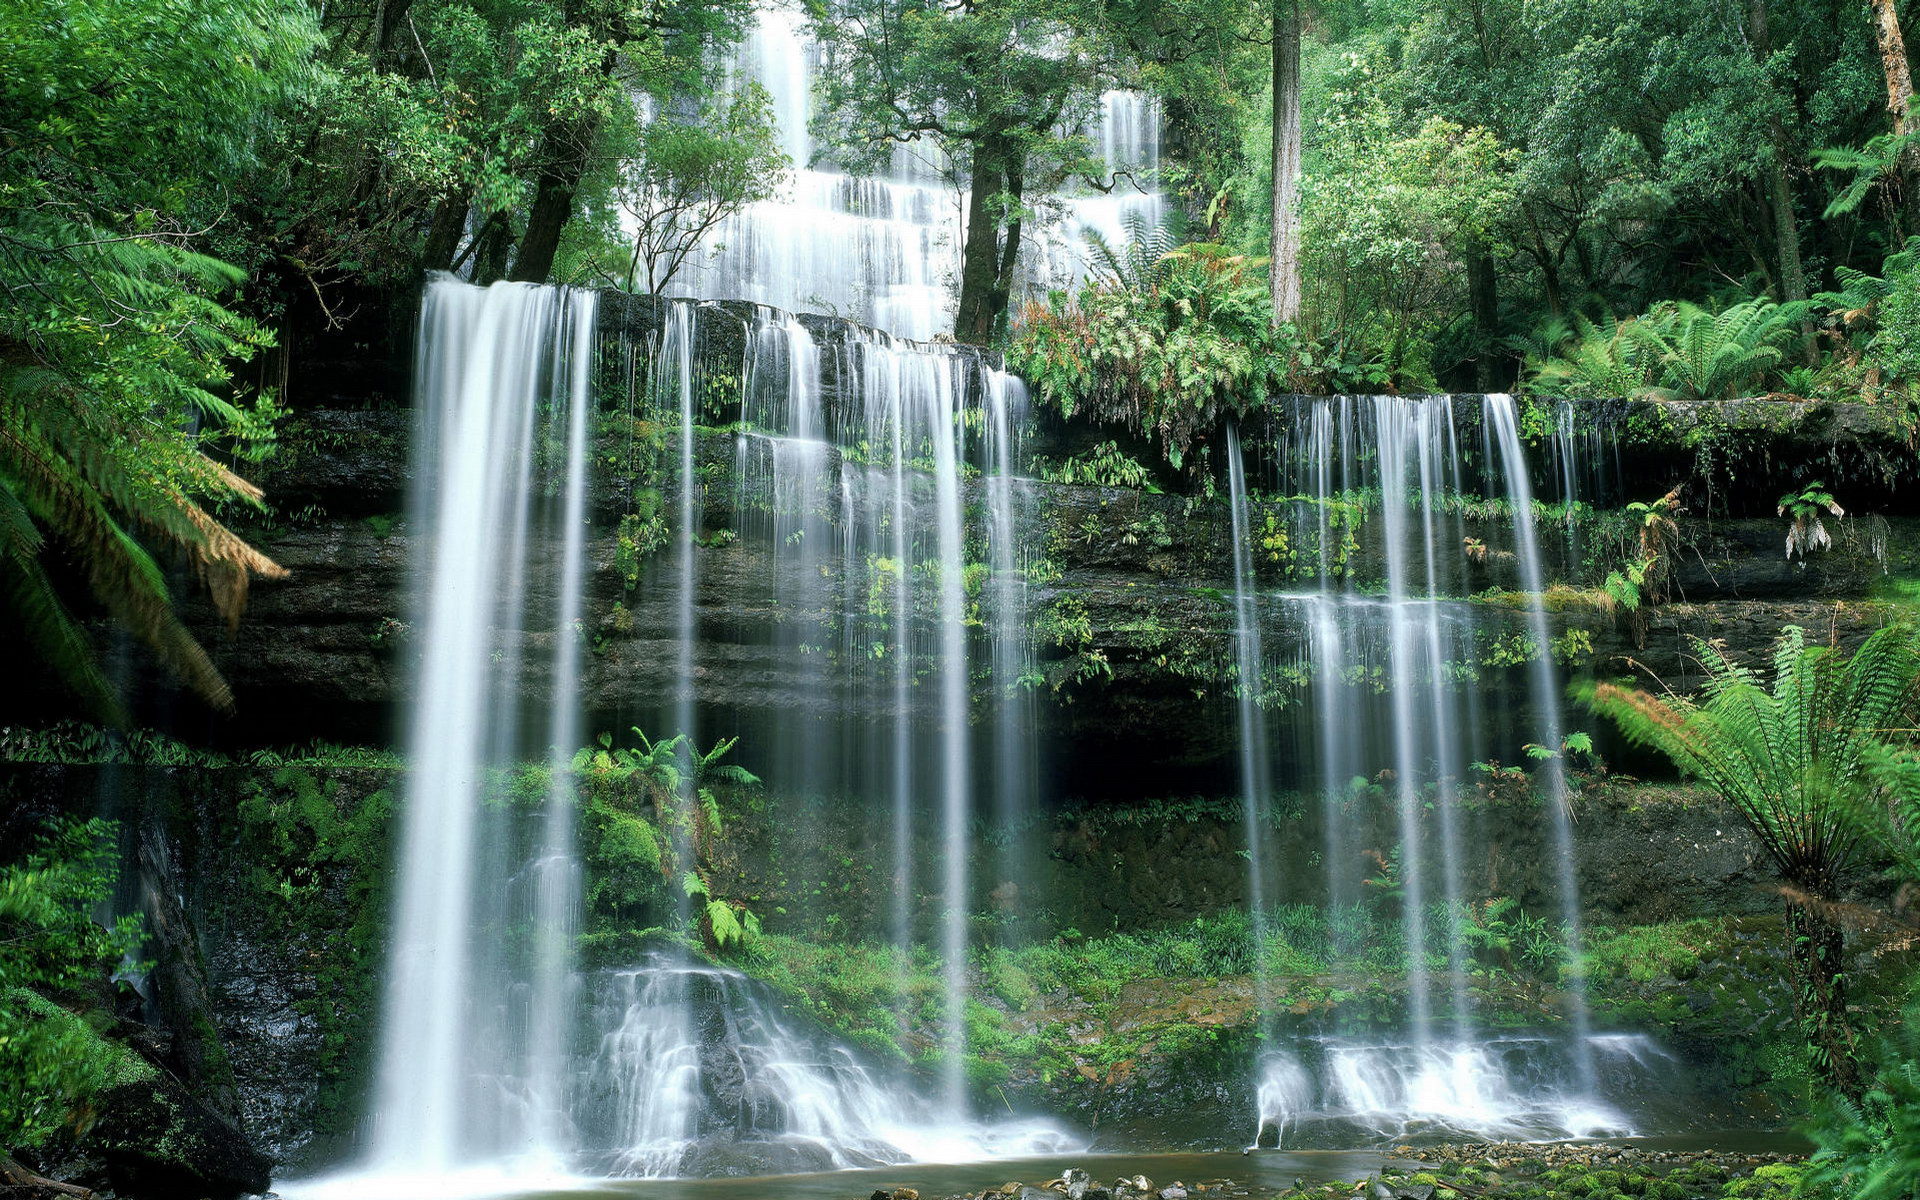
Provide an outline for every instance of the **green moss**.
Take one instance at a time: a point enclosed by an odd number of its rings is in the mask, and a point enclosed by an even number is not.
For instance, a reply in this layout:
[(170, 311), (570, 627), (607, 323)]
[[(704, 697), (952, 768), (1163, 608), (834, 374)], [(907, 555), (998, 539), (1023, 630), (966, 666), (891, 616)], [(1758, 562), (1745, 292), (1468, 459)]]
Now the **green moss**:
[(386, 773), (327, 772), (303, 766), (285, 766), (250, 781), (236, 811), (239, 859), (247, 865), (244, 892), (222, 898), (234, 911), (234, 917), (270, 932), (308, 964), (316, 982), (311, 996), (297, 1002), (297, 1008), (320, 1030), (320, 1046), (314, 1065), (320, 1081), (316, 1125), (322, 1132), (343, 1132), (352, 1121), (360, 1099), (360, 1083), (371, 1057), (382, 934), (387, 922), (386, 892), (394, 804)]
[(1632, 927), (1596, 927), (1588, 932), (1584, 949), (1584, 970), (1591, 975), (1647, 983), (1662, 975), (1682, 979), (1692, 978), (1720, 926), (1704, 918), (1672, 923)]

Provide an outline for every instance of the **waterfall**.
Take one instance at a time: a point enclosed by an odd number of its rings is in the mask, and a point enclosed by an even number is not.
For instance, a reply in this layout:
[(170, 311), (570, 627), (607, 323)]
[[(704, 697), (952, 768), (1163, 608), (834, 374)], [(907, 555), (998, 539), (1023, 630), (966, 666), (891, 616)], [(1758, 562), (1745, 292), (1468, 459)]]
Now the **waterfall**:
[(813, 77), (820, 53), (805, 32), (803, 13), (771, 2), (757, 7), (754, 27), (725, 67), (730, 87), (758, 84), (772, 101), (780, 145), (794, 166), (786, 195), (750, 206), (722, 223), (701, 253), (690, 261), (676, 289), (681, 295), (746, 299), (793, 311), (827, 311), (911, 338), (927, 338), (952, 327), (953, 301), (940, 263), (957, 255), (963, 196), (947, 184), (929, 145), (900, 146), (886, 178), (853, 177), (822, 159), (811, 135)]
[(606, 1127), (592, 1129), (595, 1143), (611, 1147), (599, 1166), (609, 1174), (654, 1176), (826, 1171), (917, 1161), (965, 1161), (1000, 1155), (1049, 1153), (1060, 1145), (1039, 1126), (992, 1145), (975, 1131), (943, 1119), (938, 1109), (870, 1069), (843, 1047), (793, 1024), (773, 997), (738, 971), (658, 957), (605, 977), (590, 1004), (595, 1026), (607, 1030), (585, 1069), (595, 1112)]
[[(1363, 851), (1372, 883), (1397, 901), (1406, 959), (1405, 1043), (1381, 1049), (1406, 1086), (1369, 1090), (1370, 1113), (1447, 1114), (1458, 1131), (1498, 1132), (1505, 1116), (1470, 1127), (1466, 1114), (1507, 1112), (1473, 1083), (1487, 1063), (1470, 993), (1461, 801), (1471, 763), (1519, 758), (1522, 742), (1559, 749), (1558, 681), (1540, 594), (1544, 577), (1525, 459), (1510, 398), (1492, 395), (1472, 407), (1444, 396), (1300, 398), (1283, 403), (1275, 418), (1274, 501), (1253, 500), (1242, 445), (1230, 430), (1227, 455), (1232, 519), (1243, 792), (1250, 800), (1268, 788), (1282, 749), (1247, 684), (1260, 670), (1259, 606), (1265, 596), (1294, 639), (1281, 660), (1309, 678), (1301, 749), (1319, 761), (1295, 773), (1320, 789), (1327, 899), (1335, 907), (1352, 904)], [(1490, 477), (1513, 509), (1510, 558), (1522, 590), (1537, 598), (1523, 609), (1521, 626), (1468, 600), (1494, 552), (1469, 533), (1462, 513), (1486, 509), (1471, 497), (1471, 481)], [(1302, 1091), (1338, 1090), (1324, 1073), (1351, 1058), (1275, 1050), (1262, 1063), (1262, 1133), (1277, 1134), (1297, 1123)], [(1570, 956), (1579, 955), (1579, 913), (1564, 776), (1558, 758), (1547, 758), (1535, 773), (1555, 847), (1553, 883)], [(1577, 973), (1569, 973), (1565, 1077), (1556, 1085), (1567, 1104), (1599, 1112), (1590, 1023)], [(1397, 849), (1363, 844), (1347, 813), (1356, 788), (1391, 802)], [(1501, 649), (1500, 662), (1525, 662), (1524, 687), (1512, 703), (1501, 703), (1475, 684), (1486, 645)], [(1249, 817), (1249, 892), (1257, 938), (1263, 932), (1263, 830)], [(1596, 1122), (1544, 1122), (1555, 1130), (1625, 1127), (1610, 1116)], [(1486, 438), (1463, 440), (1458, 431), (1477, 424)], [(1345, 1101), (1321, 1096), (1320, 1108), (1340, 1112)], [(1449, 1087), (1458, 1103), (1433, 1099)]]
[[(1545, 581), (1534, 523), (1532, 495), (1512, 398), (1505, 395), (1490, 395), (1487, 400), (1488, 433), (1497, 443), (1507, 491), (1512, 507), (1522, 586), (1531, 599), (1526, 607), (1529, 630), (1538, 652), (1529, 660), (1541, 745), (1548, 753), (1536, 777), (1544, 782), (1554, 839), (1555, 869), (1568, 941), (1568, 963), (1578, 965), (1581, 952), (1581, 921), (1570, 800), (1561, 756), (1562, 742), (1559, 683), (1552, 659), (1544, 602)], [(1590, 1022), (1583, 975), (1573, 970), (1568, 981), (1570, 1004), (1569, 1020), (1574, 1031), (1579, 1080), (1590, 1089), (1594, 1081), (1594, 1068), (1587, 1042)]]
[(1272, 795), (1267, 738), (1261, 707), (1265, 666), (1258, 604), (1252, 573), (1252, 530), (1244, 463), (1237, 429), (1230, 426), (1227, 432), (1227, 459), (1229, 471), (1235, 624), (1234, 635), (1241, 792), (1248, 857), (1248, 900), (1254, 934), (1254, 974), (1257, 1004), (1264, 1010), (1266, 888), (1264, 878), (1265, 822)]
[(986, 448), (987, 538), (992, 586), (991, 665), (993, 715), (994, 818), (999, 828), (998, 881), (991, 895), (1000, 913), (1021, 927), (1026, 909), (1022, 886), (1030, 889), (1038, 866), (1032, 854), (1021, 852), (1028, 842), (1026, 831), (1038, 812), (1038, 762), (1031, 732), (1035, 716), (1025, 548), (1021, 544), (1027, 483), (1020, 475), (1020, 445), (1029, 414), (1029, 395), (1019, 378), (994, 371), (987, 379), (988, 437)]
[[(755, 10), (753, 29), (723, 65), (728, 87), (735, 91), (751, 83), (764, 89), (772, 103), (779, 144), (794, 168), (781, 196), (749, 206), (721, 223), (674, 284), (675, 295), (751, 300), (785, 310), (832, 313), (908, 339), (927, 339), (952, 329), (968, 194), (933, 140), (896, 144), (883, 176), (848, 175), (812, 137), (814, 75), (829, 66), (806, 30), (804, 12), (775, 0), (764, 0)], [(1131, 221), (1155, 228), (1168, 210), (1158, 183), (1161, 114), (1157, 99), (1137, 91), (1111, 90), (1100, 96), (1098, 115), (1084, 133), (1102, 158), (1104, 190), (1069, 193), (1050, 206), (1046, 197), (1027, 196), (1040, 215), (1029, 221), (1022, 269), (1025, 285), (1037, 292), (1068, 287), (1088, 269), (1085, 235), (1094, 231), (1115, 246), (1126, 243)]]
[[(814, 324), (762, 305), (718, 307), (671, 300), (661, 347), (647, 357), (654, 420), (664, 422), (683, 397), (711, 392), (716, 368), (742, 380), (741, 420), (732, 456), (736, 517), (757, 555), (780, 670), (800, 702), (763, 716), (747, 752), (763, 756), (755, 768), (786, 798), (782, 822), (798, 831), (817, 818), (813, 797), (870, 797), (895, 886), (887, 921), (906, 961), (917, 945), (937, 950), (945, 1003), (937, 1038), (940, 1052), (937, 1121), (980, 1157), (1001, 1147), (1060, 1142), (1050, 1125), (973, 1122), (965, 1073), (975, 821), (1021, 819), (1033, 802), (1033, 748), (1025, 728), (1029, 660), (1027, 594), (1019, 549), (1021, 497), (1019, 446), (1025, 388), (970, 348), (919, 343), (852, 326), (834, 326), (828, 339)], [(674, 1122), (660, 1116), (641, 1151), (619, 1159), (621, 1169), (667, 1175), (686, 1172), (696, 1153), (676, 1140)], [(691, 613), (703, 584), (697, 549), (677, 570), (651, 573), (643, 586), (672, 588), (675, 612)], [(663, 347), (735, 341), (743, 357), (733, 367)], [(697, 710), (704, 686), (697, 664), (683, 668), (677, 712)], [(974, 723), (972, 676), (981, 667), (991, 680), (992, 719)], [(663, 983), (632, 1002), (665, 1013), (672, 989)], [(681, 449), (682, 480), (699, 474), (709, 457)], [(969, 626), (977, 621), (989, 632), (985, 659), (971, 652)], [(705, 534), (696, 513), (675, 543), (697, 548)], [(633, 1034), (658, 1054), (681, 1033)], [(920, 839), (931, 832), (939, 848), (932, 860), (918, 858)], [(991, 753), (995, 771), (976, 780), (976, 760)], [(706, 436), (683, 418), (683, 447)], [(987, 562), (970, 562), (970, 544), (984, 546)]]
[(1262, 1131), (1271, 1130), (1287, 1146), (1348, 1145), (1356, 1139), (1400, 1139), (1413, 1136), (1506, 1140), (1530, 1140), (1628, 1135), (1633, 1125), (1617, 1107), (1595, 1100), (1582, 1063), (1603, 1058), (1615, 1090), (1647, 1102), (1670, 1090), (1677, 1062), (1645, 1037), (1631, 1035), (1583, 1036), (1571, 1042), (1531, 1035), (1484, 1035), (1472, 1042), (1422, 1046), (1404, 1040), (1319, 1037), (1300, 1040), (1292, 1050), (1272, 1053), (1263, 1064), (1257, 1097)]
[[(528, 859), (508, 850), (517, 839), (501, 811), (482, 804), (490, 770), (528, 756), (516, 685), (527, 653), (545, 642), (555, 703), (543, 730), (550, 754), (568, 754), (578, 728), (572, 706), (579, 666), (577, 635), (583, 565), (586, 380), (596, 296), (508, 283), (484, 290), (439, 280), (427, 292), (419, 335), (416, 523), (423, 547), (415, 622), (422, 645), (406, 742), (410, 763), (400, 838), (398, 883), (372, 1123), (372, 1160), (387, 1169), (433, 1172), (482, 1158), (549, 1157), (565, 1150), (566, 1122), (558, 1106), (570, 990), (572, 918), (576, 891), (570, 794), (557, 768), (538, 845)], [(513, 963), (498, 936), (522, 904), (534, 920), (532, 963)], [(526, 562), (534, 547), (556, 561)]]

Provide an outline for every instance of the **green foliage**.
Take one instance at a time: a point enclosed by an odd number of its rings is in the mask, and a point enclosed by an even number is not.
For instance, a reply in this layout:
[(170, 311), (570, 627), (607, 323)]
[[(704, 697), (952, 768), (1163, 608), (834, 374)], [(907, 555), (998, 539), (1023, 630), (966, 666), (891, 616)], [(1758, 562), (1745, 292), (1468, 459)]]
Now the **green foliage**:
[(1671, 693), (1664, 698), (1602, 682), (1590, 693), (1595, 709), (1613, 718), (1631, 741), (1657, 749), (1726, 798), (1744, 818), (1787, 879), (1803, 886), (1827, 888), (1850, 856), (1852, 840), (1840, 799), (1873, 784), (1866, 765), (1884, 730), (1902, 727), (1920, 674), (1909, 630), (1893, 626), (1875, 633), (1850, 656), (1828, 647), (1807, 645), (1802, 629), (1788, 626), (1774, 648), (1771, 681), (1728, 658), (1716, 645), (1696, 640), (1695, 651), (1707, 673), (1702, 702)]
[(232, 697), (208, 656), (177, 619), (155, 546), (182, 551), (228, 621), (238, 621), (250, 576), (279, 576), (280, 569), (221, 525), (211, 511), (220, 504), (255, 505), (261, 494), (202, 451), (219, 442), (255, 458), (270, 445), (275, 408), (268, 398), (240, 396), (231, 367), (272, 342), (265, 326), (227, 307), (243, 272), (209, 254), (208, 228), (223, 217), (225, 185), (253, 165), (281, 107), (300, 93), (314, 31), (304, 7), (276, 0), (75, 0), (52, 21), (34, 6), (10, 6), (0, 17), (0, 344), (0, 569), (8, 604), (50, 666), (99, 714), (113, 715), (118, 705), (91, 660), (91, 651), (45, 574), (45, 561), (60, 553), (77, 559), (90, 594), (211, 705), (228, 708)]
[(64, 821), (48, 828), (23, 860), (0, 869), (0, 1012), (0, 1149), (33, 1146), (78, 1117), (91, 1095), (141, 1068), (128, 1050), (107, 1046), (82, 1019), (54, 1003), (55, 999), (86, 990), (103, 980), (108, 970), (140, 944), (139, 918), (126, 916), (107, 929), (92, 920), (92, 910), (111, 897), (117, 872), (115, 827), (107, 821)]
[(647, 923), (664, 924), (665, 883), (676, 882), (681, 895), (701, 904), (694, 914), (702, 939), (713, 953), (746, 947), (759, 932), (759, 920), (743, 905), (725, 897), (716, 882), (716, 868), (724, 865), (722, 785), (745, 789), (759, 785), (759, 779), (740, 765), (722, 762), (738, 741), (724, 738), (702, 753), (685, 733), (654, 741), (635, 727), (636, 747), (615, 747), (611, 735), (601, 735), (598, 746), (577, 751), (570, 766), (585, 798), (587, 882), (586, 899), (592, 938)]
[(1790, 946), (1799, 988), (1796, 1003), (1814, 1066), (1841, 1092), (1857, 1094), (1859, 1084), (1840, 962), (1841, 934), (1827, 913), (1837, 897), (1839, 875), (1853, 859), (1857, 840), (1852, 815), (1891, 781), (1873, 765), (1884, 758), (1887, 740), (1911, 728), (1920, 665), (1911, 630), (1891, 626), (1872, 635), (1850, 657), (1830, 647), (1808, 646), (1799, 627), (1788, 627), (1775, 645), (1770, 686), (1752, 668), (1730, 661), (1715, 645), (1696, 640), (1696, 652), (1706, 672), (1701, 701), (1673, 694), (1661, 697), (1603, 682), (1590, 693), (1596, 709), (1614, 718), (1630, 741), (1655, 748), (1719, 793), (1739, 812), (1788, 884)]
[(821, 125), (847, 164), (865, 170), (887, 163), (902, 143), (926, 143), (967, 179), (970, 211), (960, 257), (960, 281), (955, 336), (984, 343), (1004, 334), (1024, 228), (1033, 215), (1034, 184), (1104, 171), (1079, 131), (1099, 94), (1115, 81), (1127, 58), (1116, 12), (1088, 0), (999, 0), (956, 7), (934, 0), (820, 0), (807, 8), (825, 53), (819, 77)]
[(317, 739), (301, 747), (254, 750), (239, 760), (223, 752), (191, 746), (149, 729), (120, 730), (64, 720), (46, 728), (0, 726), (0, 759), (15, 762), (66, 764), (104, 764), (171, 767), (223, 768), (241, 765), (268, 768), (296, 765), (319, 767), (353, 767), (392, 770), (402, 765), (397, 753), (383, 748), (343, 746)]
[(1741, 301), (1716, 312), (1688, 302), (1663, 302), (1638, 317), (1598, 324), (1578, 316), (1570, 323), (1553, 321), (1529, 344), (1532, 387), (1541, 394), (1574, 397), (1641, 397), (1668, 400), (1723, 400), (1749, 394), (1779, 380), (1789, 351), (1799, 342), (1810, 307), (1755, 298)]
[(1514, 153), (1487, 127), (1470, 127), (1436, 114), (1402, 126), (1390, 109), (1381, 62), (1371, 54), (1352, 52), (1331, 67), (1316, 129), (1318, 145), (1301, 182), (1302, 261), (1308, 327), (1376, 346), (1395, 378), (1431, 387), (1433, 343), (1442, 332), (1449, 308), (1464, 305), (1465, 256), (1491, 254), (1502, 242), (1500, 227), (1515, 206)]
[(639, 587), (642, 565), (668, 543), (670, 532), (659, 510), (657, 493), (649, 493), (652, 502), (643, 505), (643, 511), (624, 514), (619, 521), (616, 534), (615, 568), (627, 593), (631, 593)]
[(1843, 516), (1845, 512), (1821, 482), (1813, 482), (1783, 496), (1777, 508), (1777, 515), (1792, 517), (1786, 540), (1786, 556), (1790, 561), (1797, 555), (1803, 559), (1811, 553), (1830, 549), (1831, 539), (1823, 523), (1823, 515)]
[(1251, 272), (1252, 261), (1215, 245), (1164, 246), (1170, 236), (1135, 224), (1129, 246), (1117, 250), (1098, 242), (1108, 270), (1090, 277), (1072, 299), (1059, 294), (1025, 309), (1008, 355), (1010, 364), (1030, 381), (1040, 400), (1070, 417), (1078, 413), (1153, 439), (1173, 468), (1202, 472), (1203, 459), (1187, 455), (1227, 417), (1241, 415), (1277, 385), (1291, 349), (1272, 325), (1263, 282)]
[(1108, 487), (1131, 488), (1154, 492), (1159, 491), (1148, 468), (1121, 450), (1116, 442), (1101, 442), (1089, 451), (1057, 462), (1044, 457), (1036, 458), (1031, 468), (1037, 476), (1050, 482)]
[(1581, 972), (1589, 977), (1618, 978), (1644, 983), (1663, 977), (1688, 978), (1700, 964), (1702, 948), (1716, 931), (1704, 918), (1670, 924), (1619, 928), (1600, 926), (1588, 931), (1583, 939)]
[(1887, 185), (1897, 192), (1905, 161), (1909, 161), (1920, 143), (1920, 130), (1883, 133), (1868, 139), (1861, 147), (1832, 147), (1819, 150), (1813, 156), (1814, 164), (1821, 169), (1854, 172), (1854, 177), (1829, 203), (1823, 216), (1830, 218), (1856, 213), (1877, 186)]
[[(255, 843), (254, 884), (262, 895), (274, 897), (287, 906), (289, 922), (304, 929), (321, 910), (346, 900), (346, 912), (378, 914), (393, 806), (391, 794), (384, 788), (356, 798), (338, 777), (323, 777), (301, 766), (285, 766), (255, 784), (238, 806), (238, 815)], [(371, 914), (355, 939), (358, 953), (366, 953), (377, 917)], [(337, 874), (347, 880), (343, 896), (329, 894), (328, 877)]]
[(320, 1035), (315, 1057), (321, 1127), (349, 1125), (360, 1101), (359, 1088), (374, 1048), (373, 1028), (388, 913), (387, 889), (391, 872), (395, 804), (392, 790), (337, 768), (354, 765), (308, 759), (250, 775), (247, 790), (234, 811), (234, 837), (245, 886), (214, 898), (215, 905), (284, 941), (310, 963), (316, 987), (293, 1002), (296, 1009)]
[(775, 197), (791, 164), (779, 145), (770, 104), (764, 91), (755, 84), (729, 97), (710, 98), (691, 114), (664, 113), (642, 126), (633, 160), (614, 190), (617, 203), (626, 216), (614, 240), (624, 239), (632, 244), (624, 269), (598, 272), (611, 283), (650, 294), (663, 294), (689, 258), (725, 220), (752, 204)]
[(1807, 1168), (1805, 1182), (1813, 1195), (1821, 1192), (1854, 1200), (1913, 1200), (1920, 1195), (1920, 1003), (1908, 1006), (1904, 1019), (1880, 1045), (1877, 1069), (1865, 1094), (1857, 1104), (1838, 1096), (1824, 1098), (1817, 1106), (1810, 1133), (1821, 1148)]

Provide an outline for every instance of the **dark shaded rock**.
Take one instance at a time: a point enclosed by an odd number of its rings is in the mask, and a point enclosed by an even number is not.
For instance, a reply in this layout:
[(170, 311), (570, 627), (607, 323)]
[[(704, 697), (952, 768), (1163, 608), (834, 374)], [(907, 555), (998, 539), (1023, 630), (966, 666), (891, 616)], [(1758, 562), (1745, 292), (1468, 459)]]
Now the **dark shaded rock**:
[(271, 1160), (252, 1146), (245, 1137), (163, 1074), (115, 1087), (100, 1097), (98, 1119), (81, 1147), (102, 1156), (115, 1189), (134, 1195), (209, 1197), (216, 1200), (265, 1191), (270, 1183)]

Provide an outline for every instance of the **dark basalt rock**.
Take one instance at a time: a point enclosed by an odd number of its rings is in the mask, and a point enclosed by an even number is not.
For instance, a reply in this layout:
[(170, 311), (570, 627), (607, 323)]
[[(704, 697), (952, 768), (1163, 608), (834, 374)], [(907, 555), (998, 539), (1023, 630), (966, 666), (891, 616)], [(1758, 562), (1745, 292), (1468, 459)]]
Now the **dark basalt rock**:
[(270, 1184), (271, 1160), (254, 1148), (240, 1132), (207, 1109), (171, 1079), (161, 1074), (150, 1080), (116, 1086), (100, 1098), (98, 1120), (81, 1145), (104, 1160), (107, 1176), (115, 1190), (134, 1196), (194, 1196), (218, 1200), (266, 1191)]

